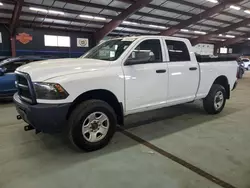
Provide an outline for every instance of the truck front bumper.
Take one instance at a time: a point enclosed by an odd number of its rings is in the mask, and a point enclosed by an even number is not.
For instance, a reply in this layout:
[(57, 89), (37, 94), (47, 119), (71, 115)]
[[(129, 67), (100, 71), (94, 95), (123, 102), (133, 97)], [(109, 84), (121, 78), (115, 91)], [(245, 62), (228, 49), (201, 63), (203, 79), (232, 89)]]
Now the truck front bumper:
[(66, 120), (67, 115), (70, 105), (70, 103), (64, 104), (38, 104), (32, 105), (21, 101), (17, 93), (16, 93), (13, 98), (16, 106), (17, 111), (20, 115), (23, 120), (37, 130), (46, 133), (51, 133), (49, 134), (60, 132), (62, 131), (67, 122), (67, 118)]

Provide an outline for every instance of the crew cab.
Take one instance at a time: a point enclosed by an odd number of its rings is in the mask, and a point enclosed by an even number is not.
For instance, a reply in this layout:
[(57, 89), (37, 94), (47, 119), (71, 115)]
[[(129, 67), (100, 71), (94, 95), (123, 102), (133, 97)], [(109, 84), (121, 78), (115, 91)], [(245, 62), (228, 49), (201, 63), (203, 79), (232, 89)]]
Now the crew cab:
[(124, 116), (136, 113), (194, 101), (203, 98), (204, 109), (210, 114), (216, 114), (221, 112), (225, 106), (226, 100), (230, 98), (230, 92), (236, 87), (237, 62), (233, 60), (196, 56), (189, 40), (181, 38), (162, 36), (138, 36), (113, 39), (100, 44), (78, 59), (56, 59), (32, 63), (18, 68), (16, 72), (18, 93), (13, 96), (19, 114), (18, 119), (22, 119), (29, 124), (26, 128), (27, 130), (34, 129), (47, 133), (53, 133), (65, 131), (74, 146), (87, 151), (97, 150), (108, 144), (115, 131), (117, 124), (123, 125)]

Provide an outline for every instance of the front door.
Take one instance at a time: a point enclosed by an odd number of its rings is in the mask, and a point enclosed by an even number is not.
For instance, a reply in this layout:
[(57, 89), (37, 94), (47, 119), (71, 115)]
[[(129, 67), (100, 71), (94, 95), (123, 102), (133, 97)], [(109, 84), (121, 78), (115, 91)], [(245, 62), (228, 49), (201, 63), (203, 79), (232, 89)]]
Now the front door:
[(124, 72), (125, 82), (125, 86), (126, 110), (127, 114), (132, 113), (153, 109), (166, 104), (167, 96), (168, 75), (167, 72), (167, 64), (163, 62), (162, 51), (162, 47), (163, 43), (158, 39), (145, 39), (133, 50), (128, 59), (135, 62), (132, 64), (125, 64), (123, 68)]

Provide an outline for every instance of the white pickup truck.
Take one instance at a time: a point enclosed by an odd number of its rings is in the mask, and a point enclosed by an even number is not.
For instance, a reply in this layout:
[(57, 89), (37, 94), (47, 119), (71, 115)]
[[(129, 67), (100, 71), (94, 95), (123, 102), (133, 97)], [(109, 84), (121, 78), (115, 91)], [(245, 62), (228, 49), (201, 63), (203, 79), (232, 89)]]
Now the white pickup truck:
[(29, 124), (24, 129), (29, 130), (33, 129), (46, 133), (55, 133), (65, 130), (71, 142), (80, 149), (91, 151), (104, 147), (111, 139), (115, 131), (117, 124), (123, 125), (124, 116), (136, 113), (203, 99), (204, 108), (210, 114), (217, 114), (223, 110), (226, 100), (230, 98), (230, 92), (236, 87), (237, 61), (222, 61), (218, 58), (211, 59), (196, 56), (189, 40), (180, 38), (161, 36), (141, 36), (139, 37), (129, 37), (113, 39), (100, 44), (78, 59), (57, 59), (35, 62), (18, 68), (16, 72), (17, 78), (16, 85), (19, 91), (14, 96), (14, 101), (19, 114), (17, 119), (22, 119)]

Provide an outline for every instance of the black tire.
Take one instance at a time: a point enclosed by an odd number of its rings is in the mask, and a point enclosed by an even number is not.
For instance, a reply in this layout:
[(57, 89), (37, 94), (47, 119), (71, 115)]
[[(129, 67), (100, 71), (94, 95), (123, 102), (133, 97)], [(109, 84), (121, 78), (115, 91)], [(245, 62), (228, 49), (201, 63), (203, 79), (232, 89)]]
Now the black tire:
[(237, 78), (240, 79), (240, 69), (237, 73)]
[(241, 69), (239, 72), (239, 79), (242, 79), (243, 75), (243, 71)]
[[(89, 100), (83, 102), (76, 107), (71, 114), (69, 118), (67, 132), (69, 140), (72, 144), (74, 146), (78, 149), (83, 150), (88, 152), (100, 149), (107, 145), (113, 136), (115, 132), (117, 124), (117, 121), (115, 113), (112, 107), (107, 103), (103, 101), (99, 100)], [(90, 114), (95, 112), (101, 112), (105, 114), (108, 118), (109, 122), (109, 128), (107, 133), (102, 140), (101, 140), (97, 142), (90, 142), (86, 139), (84, 137), (82, 131), (83, 122)]]
[[(224, 87), (218, 84), (214, 84), (211, 88), (209, 92), (209, 93), (206, 98), (203, 99), (203, 106), (205, 110), (208, 114), (217, 114), (221, 112), (224, 108), (226, 101), (226, 91)], [(221, 91), (223, 95), (223, 101), (222, 106), (218, 109), (216, 109), (214, 103), (216, 95), (219, 91)]]

